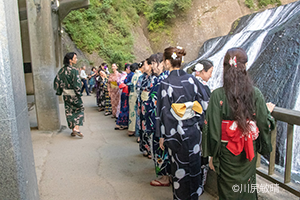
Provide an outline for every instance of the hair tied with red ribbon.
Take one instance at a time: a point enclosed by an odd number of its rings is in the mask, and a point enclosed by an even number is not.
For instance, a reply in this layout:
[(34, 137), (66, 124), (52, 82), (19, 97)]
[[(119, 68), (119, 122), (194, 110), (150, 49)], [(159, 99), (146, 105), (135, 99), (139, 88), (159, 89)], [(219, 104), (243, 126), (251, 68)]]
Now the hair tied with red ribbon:
[(233, 67), (237, 68), (237, 63), (236, 56), (232, 57), (234, 58), (230, 58), (229, 62), (230, 66), (235, 66)]

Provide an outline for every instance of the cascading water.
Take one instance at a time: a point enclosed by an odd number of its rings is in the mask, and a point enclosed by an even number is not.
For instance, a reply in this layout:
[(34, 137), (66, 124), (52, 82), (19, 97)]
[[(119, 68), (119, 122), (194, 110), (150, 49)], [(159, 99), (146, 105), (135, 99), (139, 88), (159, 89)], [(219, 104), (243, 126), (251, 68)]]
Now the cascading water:
[[(198, 61), (204, 59), (210, 59), (214, 64), (214, 70), (211, 78), (208, 83), (211, 89), (215, 89), (223, 85), (223, 59), (227, 50), (233, 47), (241, 47), (247, 52), (248, 58), (248, 62), (247, 69), (255, 84), (263, 93), (267, 101), (271, 101), (280, 107), (291, 109), (300, 110), (300, 73), (298, 69), (300, 62), (300, 34), (298, 34), (300, 30), (300, 1), (286, 5), (243, 17), (235, 22), (239, 24), (230, 33), (229, 35), (212, 39), (204, 43), (200, 50), (199, 57), (195, 60), (187, 64), (184, 69), (186, 70), (191, 67)], [(285, 152), (286, 124), (278, 123), (278, 134), (276, 158), (276, 162), (282, 166), (284, 162)], [(293, 161), (292, 170), (294, 174), (300, 174), (300, 127), (295, 127), (293, 150)]]

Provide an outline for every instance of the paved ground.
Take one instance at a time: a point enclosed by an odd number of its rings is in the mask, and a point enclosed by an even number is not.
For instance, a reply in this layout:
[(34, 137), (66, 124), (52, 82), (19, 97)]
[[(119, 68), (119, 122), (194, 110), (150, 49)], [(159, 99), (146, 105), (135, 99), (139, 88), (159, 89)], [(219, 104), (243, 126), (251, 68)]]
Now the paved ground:
[[(104, 117), (103, 112), (99, 113), (95, 104), (95, 98), (84, 96), (83, 98), (85, 106), (85, 121), (84, 125), (81, 129), (86, 136), (82, 139), (70, 137), (70, 129), (66, 128), (58, 132), (43, 132), (32, 129), (32, 137), (35, 160), (40, 196), (40, 200), (146, 200), (168, 200), (172, 199), (172, 194), (171, 187), (154, 187), (149, 184), (151, 180), (155, 178), (154, 167), (153, 161), (142, 156), (138, 149), (138, 145), (134, 138), (126, 136), (126, 131), (114, 131), (115, 121), (110, 117)], [(64, 114), (63, 103), (60, 106), (62, 126), (67, 126)], [(214, 198), (206, 193), (199, 199), (213, 200)], [(34, 124), (34, 111), (33, 109), (30, 113), (31, 124)]]

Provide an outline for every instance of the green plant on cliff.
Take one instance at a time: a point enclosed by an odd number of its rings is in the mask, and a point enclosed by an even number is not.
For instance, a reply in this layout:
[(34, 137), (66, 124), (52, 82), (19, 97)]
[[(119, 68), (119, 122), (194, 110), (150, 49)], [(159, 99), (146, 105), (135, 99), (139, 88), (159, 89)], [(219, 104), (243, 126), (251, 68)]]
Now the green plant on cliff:
[(122, 0), (105, 0), (101, 1), (97, 0), (91, 0), (89, 9), (84, 9), (73, 11), (67, 16), (63, 22), (67, 32), (69, 33), (72, 39), (81, 50), (91, 53), (96, 50), (99, 55), (109, 63), (116, 63), (120, 66), (127, 62), (132, 62), (134, 58), (132, 50), (133, 48), (133, 39), (131, 33), (130, 26), (138, 22), (139, 17), (135, 9), (131, 6), (127, 5), (128, 1)]
[(131, 27), (139, 22), (139, 15), (144, 15), (148, 21), (148, 30), (155, 32), (160, 32), (164, 30), (170, 19), (175, 18), (176, 17), (175, 13), (188, 9), (191, 5), (192, 0), (90, 0), (90, 5), (88, 9), (83, 9), (72, 11), (63, 21), (66, 31), (71, 37), (77, 46), (77, 47), (86, 52), (91, 53), (96, 51), (100, 57), (101, 57), (109, 63), (116, 63), (123, 66), (124, 62), (130, 62), (134, 61), (133, 50), (133, 46), (134, 40), (131, 33)]
[(144, 13), (149, 23), (148, 27), (149, 31), (156, 31), (165, 27), (166, 23), (168, 23), (172, 18), (176, 18), (176, 17), (175, 13), (181, 12), (186, 10), (191, 7), (192, 0), (151, 0), (147, 2), (149, 6), (145, 11)]
[(245, 0), (245, 5), (251, 9), (259, 9), (269, 5), (273, 5), (278, 6), (282, 5), (281, 1), (279, 0), (255, 0), (257, 1), (251, 0)]
[(259, 8), (261, 8), (268, 5), (274, 5), (278, 6), (282, 5), (281, 1), (279, 0), (258, 0), (258, 4)]
[(254, 7), (254, 3), (253, 0), (245, 0), (245, 5), (251, 9), (255, 8)]

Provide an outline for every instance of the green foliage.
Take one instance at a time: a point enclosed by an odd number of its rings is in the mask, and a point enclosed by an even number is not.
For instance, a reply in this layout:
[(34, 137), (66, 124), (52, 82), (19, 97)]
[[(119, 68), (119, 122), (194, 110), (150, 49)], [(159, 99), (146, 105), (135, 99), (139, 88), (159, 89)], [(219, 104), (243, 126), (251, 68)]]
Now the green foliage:
[(281, 1), (279, 0), (259, 0), (255, 1), (257, 2), (257, 7), (255, 4), (253, 0), (245, 0), (245, 5), (251, 9), (256, 9), (264, 7), (269, 5), (273, 5), (278, 6), (282, 5)]
[(78, 48), (89, 53), (97, 51), (99, 55), (109, 63), (116, 63), (120, 66), (123, 66), (127, 62), (131, 62), (135, 59), (132, 52), (133, 46), (133, 40), (130, 28), (131, 24), (137, 23), (139, 19), (136, 10), (127, 4), (128, 0), (92, 0), (89, 9), (84, 9), (73, 11), (65, 18), (64, 23), (66, 30), (76, 44)]
[(175, 13), (182, 11), (184, 11), (189, 8), (190, 8), (192, 0), (152, 0), (148, 1), (149, 5), (148, 9), (147, 10), (146, 8), (144, 13), (149, 23), (148, 27), (149, 31), (156, 31), (156, 30), (164, 28), (165, 26), (169, 21), (171, 19), (176, 17)]
[(77, 47), (86, 52), (91, 53), (95, 51), (107, 62), (111, 64), (116, 62), (119, 66), (123, 66), (127, 62), (131, 62), (134, 60), (133, 51), (133, 38), (131, 34), (131, 26), (139, 22), (139, 15), (144, 15), (148, 21), (148, 29), (151, 31), (160, 31), (164, 29), (169, 22), (169, 20), (176, 17), (175, 13), (188, 9), (191, 5), (192, 0), (90, 0), (90, 7), (87, 9), (82, 9), (73, 11), (65, 18), (63, 22), (67, 33), (71, 36), (72, 40), (76, 43)]
[(261, 8), (268, 5), (276, 5), (277, 6), (282, 5), (281, 1), (279, 0), (258, 0), (258, 4), (259, 8)]
[(237, 27), (240, 21), (240, 18), (236, 20), (233, 25), (233, 29), (234, 31)]
[(255, 8), (254, 7), (254, 3), (253, 0), (245, 0), (245, 5), (251, 9)]

